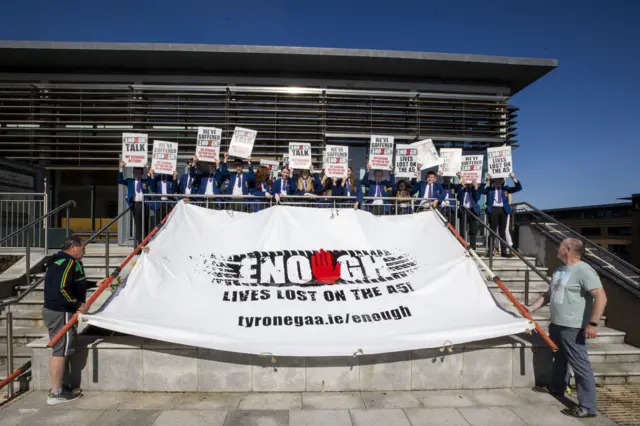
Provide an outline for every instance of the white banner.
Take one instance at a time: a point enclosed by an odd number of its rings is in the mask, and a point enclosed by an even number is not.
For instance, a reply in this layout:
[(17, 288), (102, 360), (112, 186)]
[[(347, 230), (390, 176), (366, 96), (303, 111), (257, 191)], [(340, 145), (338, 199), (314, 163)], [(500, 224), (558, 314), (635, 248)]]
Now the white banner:
[(482, 181), (482, 175), (484, 155), (468, 155), (466, 156), (462, 156), (461, 167), (462, 176), (461, 181), (463, 184), (475, 182), (481, 185)]
[(393, 160), (394, 138), (393, 136), (384, 136), (372, 135), (371, 137), (369, 155), (369, 164), (372, 170), (384, 170), (389, 171), (393, 170)]
[(418, 151), (416, 147), (409, 145), (396, 145), (395, 154), (395, 176), (402, 178), (415, 178), (416, 174), (418, 159)]
[(231, 140), (229, 148), (229, 155), (232, 156), (247, 159), (252, 156), (251, 155), (254, 143), (257, 135), (257, 131), (245, 128), (236, 127)]
[(512, 157), (511, 146), (501, 146), (503, 147), (487, 148), (488, 173), (493, 178), (505, 178), (509, 176), (509, 174), (513, 172)]
[(292, 169), (303, 170), (308, 170), (312, 167), (311, 154), (311, 148), (310, 143), (289, 142), (289, 165)]
[(278, 176), (280, 163), (278, 161), (261, 159), (260, 161), (260, 165), (267, 167), (269, 170), (272, 180), (275, 180)]
[(195, 155), (200, 161), (209, 162), (216, 162), (220, 156), (220, 147), (222, 135), (222, 129), (216, 128), (198, 127), (196, 151)]
[(370, 354), (441, 347), (520, 333), (532, 328), (527, 320), (499, 308), (474, 262), (433, 211), (409, 215), (375, 216), (361, 210), (341, 209), (338, 216), (327, 210), (289, 206), (275, 206), (256, 213), (228, 213), (179, 202), (161, 232), (149, 243), (149, 253), (143, 253), (126, 281), (96, 314), (81, 316), (92, 325), (123, 333), (198, 347), (253, 354), (270, 353), (276, 356), (351, 356), (360, 349), (366, 355)]
[(325, 152), (325, 176), (333, 178), (342, 178), (347, 174), (348, 164), (348, 146), (341, 146), (327, 145)]
[(418, 150), (419, 161), (422, 165), (421, 170), (424, 170), (436, 166), (440, 165), (442, 162), (434, 145), (432, 139), (428, 139), (420, 141), (410, 144)]
[(461, 171), (462, 148), (440, 148), (440, 156), (442, 163), (439, 169), (442, 173), (442, 176), (447, 176), (451, 177), (456, 176), (457, 173)]
[(161, 174), (172, 175), (176, 171), (178, 152), (178, 143), (154, 140), (152, 156), (152, 167), (155, 174)]
[(123, 133), (122, 136), (123, 143), (122, 144), (122, 159), (127, 167), (144, 167), (148, 162), (148, 135), (146, 134)]

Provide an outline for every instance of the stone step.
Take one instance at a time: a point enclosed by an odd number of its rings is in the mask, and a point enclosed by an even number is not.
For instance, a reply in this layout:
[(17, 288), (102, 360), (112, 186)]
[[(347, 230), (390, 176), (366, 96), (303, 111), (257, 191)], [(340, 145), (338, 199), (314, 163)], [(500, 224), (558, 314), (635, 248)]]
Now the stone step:
[[(26, 303), (38, 303), (42, 304), (44, 300), (44, 286), (38, 286), (23, 298), (19, 303), (25, 302)], [(87, 289), (87, 299), (94, 291), (95, 293), (96, 288)]]
[[(14, 345), (25, 345), (33, 341), (41, 338), (48, 335), (48, 330), (44, 327), (13, 327), (13, 339)], [(0, 345), (4, 345), (6, 348), (7, 338), (7, 331), (5, 326), (4, 328), (0, 330)]]
[[(13, 327), (30, 327), (41, 328), (45, 327), (42, 317), (41, 312), (35, 312), (30, 314), (26, 313), (22, 313), (20, 314), (14, 313), (12, 317)], [(0, 328), (6, 329), (6, 317), (3, 313), (0, 317)]]
[[(508, 280), (514, 278), (525, 278), (526, 270), (529, 269), (529, 273), (530, 279), (538, 275), (525, 266), (508, 266), (497, 268), (494, 265), (493, 271), (497, 276), (504, 280)], [(541, 273), (546, 275), (548, 272), (548, 268), (537, 268)], [(537, 278), (541, 279), (540, 277)]]
[[(522, 260), (517, 257), (509, 258), (496, 257), (493, 258), (493, 267), (498, 268), (512, 266), (517, 266), (526, 267), (526, 264)], [(536, 263), (536, 259), (532, 257), (525, 257), (525, 259), (533, 265), (537, 267)], [(489, 258), (485, 256), (481, 256), (480, 258), (485, 264), (489, 265)]]
[(600, 343), (589, 343), (588, 348), (590, 359), (592, 363), (606, 363), (610, 364), (621, 363), (636, 363), (640, 362), (640, 348), (628, 344)]
[[(624, 344), (624, 340), (626, 336), (626, 333), (622, 331), (610, 328), (605, 326), (599, 325), (597, 337), (595, 339), (589, 340), (589, 344)], [(544, 331), (548, 333), (548, 325), (543, 325), (541, 322), (540, 324)]]
[[(14, 344), (13, 351), (13, 367), (15, 370), (31, 359), (32, 350), (24, 345)], [(7, 362), (7, 347), (5, 343), (4, 345), (0, 345), (0, 374), (2, 375), (6, 374)]]
[(640, 383), (640, 363), (636, 362), (632, 362), (630, 363), (596, 363), (592, 364), (593, 371), (597, 384), (602, 385), (627, 384), (636, 384)]

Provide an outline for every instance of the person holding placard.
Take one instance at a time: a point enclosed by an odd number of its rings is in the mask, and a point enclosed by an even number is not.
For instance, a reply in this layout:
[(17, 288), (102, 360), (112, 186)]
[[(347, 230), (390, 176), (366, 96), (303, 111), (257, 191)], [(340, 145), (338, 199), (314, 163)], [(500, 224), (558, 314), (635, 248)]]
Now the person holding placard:
[(442, 180), (438, 183), (441, 185), (443, 192), (442, 202), (440, 204), (440, 210), (444, 217), (451, 223), (453, 222), (454, 218), (453, 209), (456, 207), (451, 205), (455, 203), (455, 185), (452, 181), (452, 176), (443, 176), (441, 171), (438, 171), (438, 177)]
[[(196, 177), (198, 184), (197, 194), (207, 196), (219, 195), (221, 192), (219, 186), (222, 178), (223, 170), (219, 160), (214, 163), (208, 163), (208, 171)], [(220, 208), (220, 203), (213, 203), (205, 202), (205, 205), (211, 208)], [(216, 200), (221, 201), (217, 197)]]
[(384, 172), (381, 170), (374, 170), (374, 182), (370, 182), (369, 177), (369, 173), (371, 170), (371, 166), (367, 163), (367, 171), (361, 184), (367, 188), (367, 196), (375, 199), (370, 201), (371, 210), (374, 215), (383, 215), (388, 209), (384, 207), (390, 203), (382, 198), (389, 197), (396, 191), (395, 177), (393, 173), (389, 173), (389, 180), (383, 180)]
[(251, 195), (261, 198), (252, 200), (253, 206), (252, 211), (256, 212), (268, 206), (272, 197), (272, 192), (270, 179), (270, 170), (265, 166), (259, 166), (255, 173), (255, 184), (252, 190), (250, 188)]
[(150, 208), (154, 211), (154, 215), (156, 224), (160, 222), (168, 213), (175, 199), (168, 196), (168, 195), (177, 193), (177, 174), (176, 170), (170, 178), (165, 173), (155, 177), (154, 169), (152, 167), (149, 171), (150, 178), (152, 179), (153, 183), (152, 189), (155, 194), (164, 195), (158, 199), (154, 197), (153, 200), (150, 204)]
[(281, 177), (276, 180), (273, 185), (273, 193), (277, 202), (280, 202), (283, 197), (294, 195), (296, 190), (296, 185), (295, 181), (291, 176), (291, 169), (286, 165), (282, 168), (280, 173)]
[(427, 181), (418, 181), (417, 178), (421, 173), (422, 164), (418, 164), (416, 171), (416, 178), (413, 178), (411, 182), (412, 186), (412, 195), (417, 194), (418, 198), (423, 199), (420, 203), (420, 207), (427, 209), (431, 207), (437, 207), (444, 197), (444, 191), (439, 183), (437, 183), (436, 172), (429, 170), (426, 175)]
[(356, 200), (353, 206), (357, 210), (362, 203), (363, 197), (362, 186), (360, 180), (355, 177), (352, 167), (347, 167), (347, 173), (345, 177), (336, 182), (336, 189), (339, 191), (334, 191), (334, 196), (355, 197)]
[(199, 158), (194, 156), (192, 159), (187, 161), (187, 167), (188, 171), (180, 176), (178, 183), (178, 193), (183, 194), (189, 196), (193, 193), (197, 193), (196, 168), (196, 163)]
[(400, 200), (396, 200), (396, 214), (410, 214), (413, 210), (411, 206), (411, 192), (409, 186), (405, 180), (401, 180), (397, 182), (397, 187), (396, 191), (392, 195), (393, 197), (399, 199), (407, 199), (407, 202), (401, 202)]
[[(248, 173), (243, 173), (243, 161), (237, 158), (234, 162), (234, 171), (229, 173), (227, 163), (228, 163), (229, 153), (225, 153), (223, 163), (221, 167), (222, 175), (222, 179), (228, 179), (229, 183), (225, 192), (225, 194), (237, 197), (242, 200), (249, 195), (249, 182), (255, 184), (255, 173), (251, 161), (251, 157), (247, 157), (248, 167)], [(243, 204), (239, 203), (235, 200), (231, 204), (231, 209), (237, 211), (242, 211)]]
[(297, 179), (295, 195), (302, 196), (315, 197), (320, 184), (317, 174), (312, 175), (313, 169), (313, 165), (310, 170), (300, 170), (300, 177)]
[[(490, 225), (491, 229), (497, 229), (502, 240), (506, 241), (506, 227), (507, 215), (512, 213), (508, 195), (522, 190), (522, 186), (518, 179), (516, 179), (514, 173), (511, 173), (510, 176), (513, 180), (515, 186), (504, 186), (505, 182), (503, 178), (492, 179), (488, 173), (486, 176), (486, 181), (479, 190), (480, 193), (487, 195), (487, 204), (486, 211), (490, 218)], [(509, 257), (509, 249), (504, 245), (501, 249), (501, 255), (504, 257)]]
[[(134, 223), (134, 239), (136, 247), (140, 244), (146, 234), (146, 224), (143, 224), (143, 210), (148, 209), (148, 204), (143, 202), (143, 194), (148, 194), (153, 182), (142, 168), (137, 167), (133, 169), (133, 178), (124, 178), (124, 167), (127, 165), (121, 160), (118, 175), (118, 184), (126, 186), (127, 190), (126, 201), (131, 211)], [(144, 215), (148, 218), (148, 213)]]
[(457, 184), (455, 191), (459, 205), (459, 215), (461, 223), (468, 232), (468, 237), (464, 238), (469, 242), (471, 249), (476, 250), (476, 244), (478, 228), (478, 221), (472, 216), (471, 211), (475, 216), (479, 217), (481, 213), (480, 205), (478, 205), (481, 195), (478, 190), (478, 185), (476, 181), (467, 180), (466, 182), (462, 182), (463, 177), (462, 172), (458, 172), (457, 176), (461, 183)]

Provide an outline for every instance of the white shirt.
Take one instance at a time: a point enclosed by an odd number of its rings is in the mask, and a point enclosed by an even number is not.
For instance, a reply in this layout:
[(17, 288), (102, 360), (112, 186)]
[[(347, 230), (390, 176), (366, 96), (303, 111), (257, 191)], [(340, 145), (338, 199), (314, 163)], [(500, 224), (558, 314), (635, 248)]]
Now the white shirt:
[(139, 180), (134, 180), (134, 188), (135, 192), (134, 201), (137, 202), (142, 202), (143, 200), (143, 193), (141, 189), (139, 192), (138, 188), (138, 184), (140, 184), (142, 188), (143, 183)]
[(287, 184), (289, 183), (283, 179), (281, 179), (281, 194), (283, 195), (287, 195), (287, 187), (284, 186)]
[(191, 193), (191, 189), (193, 188), (190, 188), (190, 183), (192, 186), (192, 180), (191, 176), (188, 176), (185, 188), (185, 193), (186, 195), (190, 195)]
[(466, 191), (464, 196), (463, 203), (464, 207), (469, 208), (471, 207), (470, 198), (470, 192)]
[(500, 193), (500, 197), (498, 197), (498, 188), (493, 188), (495, 189), (494, 198), (493, 207), (503, 207), (503, 201), (502, 196), (504, 192), (503, 187), (499, 188)]
[(207, 178), (207, 182), (205, 191), (205, 195), (213, 195), (214, 193), (213, 187), (214, 183), (213, 181), (214, 181), (213, 177), (209, 177), (211, 178)]
[(346, 192), (346, 196), (351, 196), (351, 188), (350, 181), (348, 178), (345, 184)]
[[(161, 181), (160, 184), (160, 194), (162, 194), (166, 195), (167, 193), (167, 182), (165, 181)], [(165, 197), (161, 197), (161, 200), (165, 201), (169, 198)]]
[[(242, 179), (242, 174), (236, 174), (236, 179), (233, 186), (232, 195), (237, 196), (241, 196), (243, 195), (243, 191), (242, 184), (243, 184)], [(238, 183), (240, 183), (240, 186), (238, 186)]]

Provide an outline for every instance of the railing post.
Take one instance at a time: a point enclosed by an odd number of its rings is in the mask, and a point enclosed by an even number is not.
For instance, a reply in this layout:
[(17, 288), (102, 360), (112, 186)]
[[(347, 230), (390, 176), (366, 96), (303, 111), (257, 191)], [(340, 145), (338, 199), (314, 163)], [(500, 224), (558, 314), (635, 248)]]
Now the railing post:
[[(44, 185), (43, 208), (43, 216), (46, 216), (48, 212), (48, 200), (47, 183), (47, 179), (45, 176), (44, 181)], [(45, 255), (47, 254), (48, 236), (48, 226), (49, 218), (45, 217), (43, 221), (44, 241), (44, 251)]]
[(27, 285), (28, 287), (31, 283), (30, 277), (31, 279), (30, 271), (31, 267), (30, 263), (31, 245), (31, 229), (27, 229), (26, 232), (26, 246), (25, 257), (26, 273), (26, 277)]
[(530, 287), (529, 278), (529, 270), (528, 266), (525, 270), (524, 294), (524, 300), (525, 306), (529, 306), (529, 285)]
[(110, 234), (109, 230), (106, 230), (105, 235), (106, 240), (105, 243), (105, 277), (109, 277), (110, 261)]
[[(12, 318), (12, 313), (8, 307), (5, 319), (6, 321), (6, 327), (7, 349), (7, 378), (13, 373), (13, 341)], [(10, 400), (14, 395), (13, 382), (8, 383), (8, 396)]]
[(65, 210), (66, 210), (66, 227), (65, 225), (66, 233), (66, 238), (69, 238), (70, 234), (70, 210), (68, 206)]
[(490, 234), (488, 240), (489, 261), (489, 267), (492, 271), (493, 269), (493, 248), (494, 240)]
[[(461, 229), (460, 228), (458, 221), (458, 201), (456, 198), (454, 204), (455, 209), (454, 216), (454, 222), (455, 220), (454, 226), (457, 231)], [(466, 241), (468, 241), (467, 239)]]
[(91, 185), (90, 202), (90, 210), (91, 230), (91, 234), (93, 234), (95, 229), (95, 200), (96, 202), (95, 195), (95, 185)]

